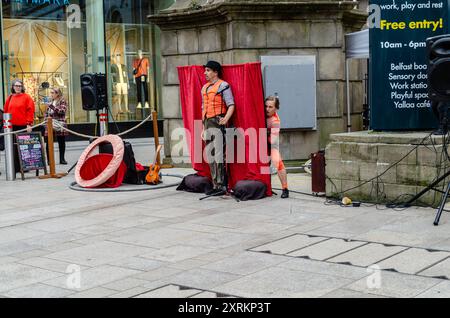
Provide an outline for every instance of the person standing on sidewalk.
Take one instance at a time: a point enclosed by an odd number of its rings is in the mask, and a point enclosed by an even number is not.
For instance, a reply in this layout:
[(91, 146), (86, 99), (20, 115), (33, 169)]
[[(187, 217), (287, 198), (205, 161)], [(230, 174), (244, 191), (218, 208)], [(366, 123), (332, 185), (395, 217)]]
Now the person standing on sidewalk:
[[(204, 85), (201, 91), (202, 95), (202, 119), (204, 132), (203, 137), (206, 141), (207, 148), (213, 146), (214, 151), (208, 151), (208, 163), (210, 167), (211, 175), (213, 183), (213, 189), (206, 194), (209, 195), (222, 195), (227, 193), (226, 182), (225, 157), (224, 159), (225, 149), (225, 128), (233, 114), (235, 107), (234, 98), (229, 84), (221, 79), (222, 67), (217, 61), (208, 61), (205, 66), (205, 77), (208, 83)], [(218, 130), (221, 132), (221, 136), (222, 140), (218, 139), (216, 134), (213, 133)]]
[(288, 198), (289, 194), (287, 178), (287, 174), (281, 155), (279, 151), (279, 135), (281, 124), (277, 111), (280, 107), (279, 99), (275, 96), (268, 96), (265, 100), (265, 106), (267, 123), (268, 135), (270, 150), (270, 155), (273, 166), (277, 169), (278, 176), (282, 185), (282, 193), (281, 198)]
[[(32, 131), (32, 126), (34, 119), (35, 106), (34, 102), (30, 96), (25, 93), (25, 88), (23, 82), (20, 80), (16, 79), (12, 81), (11, 93), (6, 100), (4, 107), (4, 113), (11, 113), (11, 122), (13, 131), (16, 131), (26, 129), (28, 133)], [(14, 159), (15, 171), (16, 173), (20, 171), (20, 166), (17, 147), (17, 143), (15, 141), (14, 146)]]
[[(64, 97), (60, 88), (55, 87), (50, 90), (51, 98), (50, 103), (47, 104), (47, 108), (45, 112), (44, 117), (46, 119), (50, 117), (64, 127), (67, 128), (66, 117), (66, 113), (68, 105)], [(65, 155), (66, 143), (65, 139), (68, 134), (65, 130), (59, 128), (55, 128), (54, 133), (58, 142), (60, 165), (66, 165)], [(45, 129), (45, 137), (47, 158), (49, 158), (48, 153), (48, 130), (46, 124)]]

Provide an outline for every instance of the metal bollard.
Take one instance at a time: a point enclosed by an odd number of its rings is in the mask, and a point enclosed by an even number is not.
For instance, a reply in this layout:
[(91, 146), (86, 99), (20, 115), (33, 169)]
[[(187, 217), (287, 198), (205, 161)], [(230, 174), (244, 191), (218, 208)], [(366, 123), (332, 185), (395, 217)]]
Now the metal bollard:
[[(14, 137), (11, 133), (4, 136), (5, 140), (5, 154), (6, 176), (6, 181), (14, 181), (16, 178), (14, 162), (14, 150), (13, 146), (14, 142)], [(3, 123), (4, 133), (10, 133), (13, 131), (11, 121), (12, 114), (6, 113), (2, 116), (4, 117)]]
[(100, 136), (103, 136), (107, 134), (108, 115), (108, 114), (106, 109), (102, 109), (99, 114), (100, 130)]

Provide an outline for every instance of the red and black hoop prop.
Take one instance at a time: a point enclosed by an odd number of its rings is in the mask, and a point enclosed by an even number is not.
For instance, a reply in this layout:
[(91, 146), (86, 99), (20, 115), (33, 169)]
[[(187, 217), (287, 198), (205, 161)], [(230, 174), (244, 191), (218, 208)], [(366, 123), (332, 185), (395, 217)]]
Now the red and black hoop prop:
[[(91, 144), (87, 147), (81, 155), (78, 161), (75, 172), (75, 179), (78, 185), (84, 188), (94, 188), (98, 187), (102, 185), (110, 179), (117, 171), (121, 165), (123, 161), (124, 151), (124, 145), (123, 141), (119, 136), (113, 135), (107, 135), (101, 137), (97, 139)], [(92, 155), (95, 148), (105, 141), (111, 143), (113, 150), (113, 154), (111, 160), (105, 169), (98, 175), (95, 178), (87, 180), (83, 179), (81, 172), (83, 166)]]

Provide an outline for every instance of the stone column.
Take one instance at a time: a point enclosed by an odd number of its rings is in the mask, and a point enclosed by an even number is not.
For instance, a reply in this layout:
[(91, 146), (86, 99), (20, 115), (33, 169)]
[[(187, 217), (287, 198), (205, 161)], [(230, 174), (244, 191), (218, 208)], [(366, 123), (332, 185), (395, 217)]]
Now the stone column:
[[(262, 55), (315, 55), (317, 63), (317, 107), (318, 127), (316, 131), (302, 130), (283, 132), (281, 138), (282, 152), (286, 160), (308, 158), (310, 153), (325, 147), (331, 133), (346, 131), (345, 61), (344, 34), (360, 30), (366, 19), (366, 13), (354, 9), (355, 1), (332, 1), (262, 0), (258, 1), (248, 0), (180, 0), (168, 9), (149, 17), (150, 21), (158, 25), (162, 32), (161, 39), (163, 83), (162, 92), (162, 113), (164, 120), (165, 155), (170, 161), (173, 144), (170, 138), (172, 130), (182, 126), (178, 76), (176, 67), (183, 65), (201, 65), (211, 58), (225, 64), (234, 64), (259, 61)], [(354, 61), (351, 65), (353, 105), (361, 105), (353, 108), (353, 112), (362, 111), (362, 86), (360, 75), (360, 62)], [(356, 129), (362, 126), (357, 114), (353, 123)]]

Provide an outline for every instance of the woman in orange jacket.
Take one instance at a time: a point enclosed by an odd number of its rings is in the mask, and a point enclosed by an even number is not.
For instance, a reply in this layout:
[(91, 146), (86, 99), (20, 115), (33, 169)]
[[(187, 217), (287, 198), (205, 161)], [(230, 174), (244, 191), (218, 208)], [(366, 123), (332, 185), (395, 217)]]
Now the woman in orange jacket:
[(23, 82), (17, 79), (12, 81), (11, 93), (8, 97), (4, 106), (4, 113), (11, 113), (11, 122), (14, 131), (21, 130), (26, 128), (28, 132), (31, 132), (31, 127), (33, 123), (34, 119), (34, 115), (35, 107), (34, 103), (32, 99), (29, 95), (25, 93), (25, 90)]
[[(34, 115), (35, 107), (34, 103), (32, 99), (29, 95), (25, 93), (25, 88), (23, 82), (17, 79), (12, 81), (11, 93), (8, 97), (5, 103), (4, 108), (4, 113), (11, 113), (11, 122), (13, 131), (16, 131), (25, 129), (29, 132), (33, 131), (31, 129), (34, 119)], [(14, 159), (15, 171), (16, 173), (20, 171), (20, 166), (17, 147), (17, 142), (14, 145)]]

